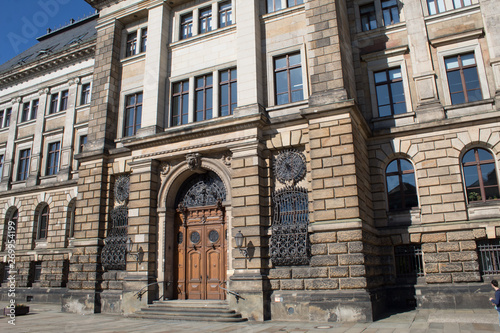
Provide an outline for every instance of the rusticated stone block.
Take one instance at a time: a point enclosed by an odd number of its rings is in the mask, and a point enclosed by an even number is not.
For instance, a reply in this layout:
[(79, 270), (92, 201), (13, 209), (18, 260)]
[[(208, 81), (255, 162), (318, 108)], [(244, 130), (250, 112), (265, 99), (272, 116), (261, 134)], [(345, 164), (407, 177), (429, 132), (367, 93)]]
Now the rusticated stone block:
[(302, 280), (282, 280), (280, 284), (281, 288), (281, 290), (303, 290), (304, 288), (304, 281)]
[(323, 233), (317, 233), (310, 235), (310, 240), (312, 244), (323, 243), (333, 243), (337, 241), (337, 233), (335, 232), (327, 232)]
[(274, 290), (279, 290), (280, 288), (280, 280), (272, 280), (270, 281), (271, 289)]
[(458, 242), (441, 242), (443, 243), (438, 243), (436, 244), (438, 253), (439, 252), (455, 252), (460, 250), (460, 247)]
[(324, 278), (328, 277), (328, 268), (309, 268), (305, 267), (303, 268), (292, 268), (292, 278), (294, 279), (319, 278)]
[(477, 247), (477, 245), (475, 241), (461, 241), (460, 243), (460, 247), (462, 251), (475, 251)]
[[(96, 286), (95, 282), (82, 282), (82, 289), (91, 290), (95, 290)], [(116, 289), (122, 289), (120, 288), (122, 287), (118, 288)]]
[(311, 245), (311, 253), (313, 256), (316, 255), (322, 255), (327, 254), (327, 244), (315, 244)]
[(463, 270), (462, 264), (456, 263), (443, 263), (439, 264), (440, 268), (440, 272), (444, 273), (457, 272), (462, 272)]
[(421, 248), (424, 253), (435, 253), (436, 251), (436, 244), (428, 243), (424, 244), (422, 244)]
[(340, 281), (340, 289), (359, 289), (366, 288), (367, 285), (366, 278), (360, 277), (356, 277), (358, 278), (341, 278)]
[(344, 255), (339, 255), (339, 264), (342, 265), (359, 265), (364, 264), (364, 255), (362, 254), (342, 254)]
[(347, 242), (358, 241), (362, 240), (362, 231), (360, 230), (352, 230), (348, 231), (341, 231), (337, 232), (337, 238), (338, 242)]
[(348, 247), (349, 253), (359, 253), (363, 251), (363, 243), (360, 241), (356, 241), (354, 242), (350, 242), (348, 243)]
[(427, 274), (432, 273), (439, 273), (439, 264), (435, 263), (427, 263), (425, 266), (425, 270)]
[(455, 241), (468, 240), (475, 239), (474, 237), (474, 233), (470, 230), (466, 230), (468, 231), (462, 231), (448, 232), (447, 235), (448, 241)]
[(486, 230), (483, 228), (477, 228), (479, 229), (474, 229), (473, 232), (475, 239), (479, 239), (486, 238)]
[(347, 243), (335, 243), (333, 244), (328, 244), (328, 253), (331, 254), (341, 254), (346, 253), (348, 252), (348, 248)]
[(268, 277), (271, 279), (290, 279), (291, 277), (291, 269), (283, 268), (274, 268), (269, 271), (269, 273)]
[(430, 253), (428, 254), (424, 253), (424, 262), (428, 263), (439, 262), (449, 262), (449, 255), (446, 253)]
[(68, 289), (81, 289), (81, 282), (73, 281), (69, 281), (67, 284)]
[(308, 290), (329, 290), (338, 289), (339, 285), (339, 283), (337, 279), (306, 279), (308, 280), (304, 280), (305, 284), (305, 289)]
[(468, 251), (464, 252), (454, 252), (450, 253), (450, 259), (452, 262), (461, 261), (468, 261), (477, 260), (477, 253), (473, 251)]
[(332, 278), (348, 277), (349, 275), (349, 267), (345, 266), (346, 267), (333, 267), (329, 268), (330, 271), (329, 276)]
[(318, 256), (314, 256), (311, 258), (310, 265), (311, 267), (326, 266), (337, 266), (338, 264), (338, 256), (336, 255), (322, 255)]
[(123, 285), (123, 283), (118, 281), (109, 281), (108, 285), (109, 289), (117, 290), (122, 289)]
[(446, 274), (442, 273), (444, 274), (430, 274), (426, 275), (426, 282), (430, 284), (437, 283), (451, 283), (452, 281), (452, 279), (451, 274)]
[(463, 272), (461, 273), (452, 273), (452, 276), (453, 282), (476, 282), (481, 281), (481, 277), (479, 273), (480, 272)]
[(423, 234), (422, 237), (422, 243), (429, 243), (446, 242), (447, 238), (445, 233), (433, 233), (429, 234)]
[(475, 271), (479, 271), (479, 263), (476, 261), (472, 261), (470, 262), (464, 262), (462, 263), (464, 271), (466, 272)]
[(421, 233), (417, 233), (413, 234), (410, 234), (410, 242), (413, 243), (421, 243)]
[(366, 274), (366, 267), (362, 265), (357, 265), (359, 266), (350, 266), (349, 268), (351, 277), (356, 277), (365, 276)]

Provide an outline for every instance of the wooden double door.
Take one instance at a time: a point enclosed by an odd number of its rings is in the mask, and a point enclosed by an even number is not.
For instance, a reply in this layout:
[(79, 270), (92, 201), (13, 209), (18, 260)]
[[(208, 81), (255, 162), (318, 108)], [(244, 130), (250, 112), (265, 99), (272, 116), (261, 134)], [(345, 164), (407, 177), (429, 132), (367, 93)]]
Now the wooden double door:
[(177, 244), (178, 250), (176, 258), (177, 278), (177, 299), (220, 300), (225, 299), (225, 291), (219, 287), (226, 281), (226, 226), (224, 222), (224, 213), (216, 207), (204, 207), (190, 208), (177, 213), (176, 220)]

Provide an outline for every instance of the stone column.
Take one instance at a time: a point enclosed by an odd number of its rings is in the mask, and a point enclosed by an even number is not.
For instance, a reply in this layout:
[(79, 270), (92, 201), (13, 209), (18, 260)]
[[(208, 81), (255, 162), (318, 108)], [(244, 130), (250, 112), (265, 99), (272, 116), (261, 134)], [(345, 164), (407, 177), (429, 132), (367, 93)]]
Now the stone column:
[(444, 110), (438, 99), (436, 84), (436, 74), (434, 70), (430, 51), (430, 47), (422, 9), (422, 4), (420, 0), (410, 0), (405, 2), (405, 12), (413, 15), (407, 15), (406, 19), (406, 23), (410, 53), (410, 57), (412, 62), (413, 76), (417, 93), (417, 103), (416, 116), (418, 122), (428, 122), (445, 118)]
[(61, 147), (60, 168), (57, 176), (57, 180), (60, 181), (68, 180), (70, 177), (74, 151), (74, 136), (75, 132), (73, 124), (75, 123), (76, 117), (75, 104), (76, 106), (76, 96), (78, 89), (79, 79), (71, 79), (68, 83), (70, 87), (68, 93), (68, 106), (66, 112), (64, 131)]
[(489, 51), (490, 61), (493, 71), (495, 86), (495, 98), (497, 105), (500, 103), (500, 34), (497, 32), (500, 28), (500, 14), (498, 10), (498, 2), (495, 0), (481, 0), (480, 2), (482, 15), (484, 24), (485, 33)]
[(133, 241), (132, 255), (127, 255), (127, 264), (126, 265), (127, 275), (124, 280), (123, 287), (123, 300), (122, 308), (125, 313), (133, 313), (146, 305), (150, 301), (158, 298), (158, 286), (154, 285), (150, 286), (142, 299), (137, 298), (136, 293), (150, 283), (158, 282), (158, 278), (156, 274), (157, 252), (157, 204), (158, 190), (160, 182), (159, 175), (159, 165), (158, 161), (149, 159), (130, 163), (132, 170), (130, 177), (130, 192), (128, 206), (129, 217), (128, 220), (128, 237)]
[(267, 246), (263, 249), (262, 242), (264, 237), (263, 230), (263, 225), (271, 213), (262, 206), (261, 195), (270, 191), (264, 187), (261, 176), (268, 167), (262, 156), (262, 148), (258, 142), (248, 143), (244, 146), (231, 147), (233, 172), (231, 181), (232, 195), (231, 201), (232, 209), (232, 230), (228, 234), (233, 235), (240, 230), (244, 236), (244, 247), (248, 249), (249, 258), (245, 258), (238, 250), (234, 242), (234, 237), (228, 240), (232, 252), (234, 273), (230, 279), (229, 289), (239, 292), (246, 300), (237, 302), (233, 296), (228, 296), (231, 307), (241, 312), (244, 317), (259, 321), (267, 320), (269, 315), (266, 304), (268, 300), (263, 271), (268, 265), (267, 252)]
[(17, 125), (18, 113), (21, 107), (22, 98), (15, 98), (11, 101), (12, 107), (9, 129), (6, 149), (6, 153), (4, 159), (3, 175), (1, 175), (0, 190), (5, 191), (10, 189), (10, 185), (11, 181), (16, 180), (16, 170), (14, 170), (15, 161), (13, 160), (14, 158), (16, 146), (15, 145), (15, 141), (17, 137)]
[(168, 42), (170, 22), (170, 11), (168, 5), (161, 1), (153, 7), (149, 7), (148, 22), (148, 32), (147, 49), (145, 57), (144, 90), (144, 95), (142, 119), (141, 129), (138, 130), (138, 136), (145, 136), (154, 134), (160, 132), (166, 125), (164, 117), (165, 115), (165, 103), (166, 99), (165, 95), (168, 70)]
[(262, 66), (263, 63), (261, 45), (261, 34), (260, 9), (259, 0), (235, 0), (235, 6), (237, 9), (235, 14), (237, 27), (237, 65), (238, 71), (237, 75), (238, 83), (237, 87), (238, 103), (238, 107), (234, 112), (235, 116), (241, 115), (252, 114), (260, 112), (260, 107), (263, 103), (263, 80), (262, 73), (264, 73)]

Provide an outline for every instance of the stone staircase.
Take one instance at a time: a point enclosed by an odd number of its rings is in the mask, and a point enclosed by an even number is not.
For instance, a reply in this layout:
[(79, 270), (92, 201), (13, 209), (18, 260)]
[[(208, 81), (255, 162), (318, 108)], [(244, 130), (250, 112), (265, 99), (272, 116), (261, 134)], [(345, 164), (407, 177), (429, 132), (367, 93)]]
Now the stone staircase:
[(202, 321), (225, 322), (240, 322), (248, 320), (242, 317), (240, 313), (230, 309), (226, 301), (212, 300), (168, 300), (166, 301), (156, 301), (144, 308), (128, 316), (133, 318), (154, 319), (186, 321)]

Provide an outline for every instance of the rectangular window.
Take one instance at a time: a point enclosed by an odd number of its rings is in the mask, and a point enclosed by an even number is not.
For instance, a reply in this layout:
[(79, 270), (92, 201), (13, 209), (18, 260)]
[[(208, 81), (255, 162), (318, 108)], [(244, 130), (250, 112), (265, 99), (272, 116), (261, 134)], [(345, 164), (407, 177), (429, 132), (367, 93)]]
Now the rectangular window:
[(3, 171), (4, 157), (4, 155), (0, 155), (0, 179), (1, 179)]
[(188, 104), (189, 98), (189, 81), (184, 81), (173, 84), (172, 107), (172, 126), (182, 125), (188, 123), (188, 112), (189, 108)]
[(5, 110), (0, 110), (0, 128), (3, 128), (4, 126), (4, 118)]
[(212, 11), (210, 7), (202, 9), (199, 12), (199, 34), (208, 32), (212, 30)]
[(126, 96), (125, 107), (125, 118), (124, 137), (136, 135), (137, 130), (141, 128), (142, 111), (143, 93), (137, 93), (135, 94)]
[(136, 54), (137, 40), (137, 31), (130, 33), (127, 35), (126, 50), (126, 57), (128, 57)]
[(274, 58), (275, 85), (275, 94), (276, 104), (280, 105), (300, 101), (304, 99), (303, 90), (301, 60), (300, 53), (295, 53), (287, 55)]
[(17, 179), (19, 181), (23, 181), (27, 179), (29, 174), (30, 156), (31, 149), (25, 149), (20, 151), (19, 156)]
[(31, 108), (30, 119), (36, 119), (38, 110), (39, 102), (39, 100), (37, 99), (35, 100), (33, 100), (31, 104)]
[(477, 247), (480, 266), (480, 270), (482, 275), (496, 275), (500, 274), (500, 242), (499, 239), (480, 241), (477, 242)]
[(377, 27), (376, 16), (375, 11), (375, 7), (373, 3), (371, 4), (364, 5), (359, 7), (362, 30), (362, 31), (366, 31), (370, 30), (378, 28)]
[(84, 146), (87, 142), (87, 135), (82, 135), (81, 137), (80, 135), (79, 146), (79, 151), (77, 152), (81, 153), (83, 152)]
[(287, 3), (288, 7), (297, 6), (295, 5), (303, 4), (304, 2), (304, 0), (287, 0)]
[(444, 0), (427, 0), (428, 9), (429, 11), (429, 15), (432, 15), (443, 12), (446, 10), (445, 7)]
[(42, 266), (42, 262), (40, 261), (38, 261), (34, 263), (33, 276), (33, 282), (36, 283), (40, 282), (41, 278)]
[(9, 127), (10, 125), (11, 116), (12, 112), (12, 108), (8, 108), (6, 111), (5, 117), (4, 121), (5, 123), (3, 127)]
[(384, 26), (386, 26), (400, 22), (398, 5), (397, 0), (382, 0), (381, 4), (382, 8), (382, 11)]
[(220, 72), (220, 96), (219, 100), (220, 104), (220, 116), (225, 116), (233, 114), (234, 109), (237, 105), (237, 71), (235, 68), (226, 70)]
[(206, 75), (195, 78), (195, 103), (196, 107), (195, 114), (195, 121), (199, 121), (211, 119), (213, 115), (213, 79), (212, 75)]
[(466, 6), (470, 6), (472, 4), (471, 1), (472, 0), (453, 0), (454, 8), (456, 9), (461, 8)]
[(27, 103), (23, 103), (23, 105), (21, 117), (21, 122), (24, 122), (29, 120), (30, 108), (30, 104), (28, 101)]
[(141, 28), (141, 43), (140, 52), (146, 52), (147, 44), (147, 28), (143, 28), (142, 30)]
[(68, 100), (69, 94), (68, 90), (65, 90), (61, 92), (60, 103), (59, 107), (59, 111), (62, 111), (67, 110), (68, 104)]
[(449, 57), (444, 59), (451, 99), (452, 104), (460, 104), (482, 100), (482, 95), (474, 53), (465, 54)]
[(393, 68), (374, 73), (374, 77), (377, 101), (378, 111), (380, 117), (390, 116), (405, 113), (406, 111), (406, 107), (403, 84), (401, 70), (400, 68)]
[(222, 28), (227, 26), (232, 25), (232, 6), (231, 1), (226, 1), (219, 4), (219, 27)]
[(52, 94), (51, 97), (50, 105), (49, 110), (49, 114), (53, 114), (57, 112), (58, 111), (59, 97), (58, 93), (54, 94)]
[(282, 9), (281, 2), (281, 0), (267, 0), (267, 13), (271, 13)]
[(89, 104), (90, 102), (90, 83), (88, 83), (82, 85), (81, 95), (80, 104), (81, 105)]
[(193, 16), (193, 15), (194, 14), (190, 13), (185, 15), (181, 16), (181, 26), (180, 39), (185, 39), (191, 37), (192, 37)]
[(59, 166), (60, 146), (60, 142), (53, 142), (55, 143), (50, 143), (48, 146), (48, 152), (46, 170), (46, 175), (48, 176), (57, 174)]

